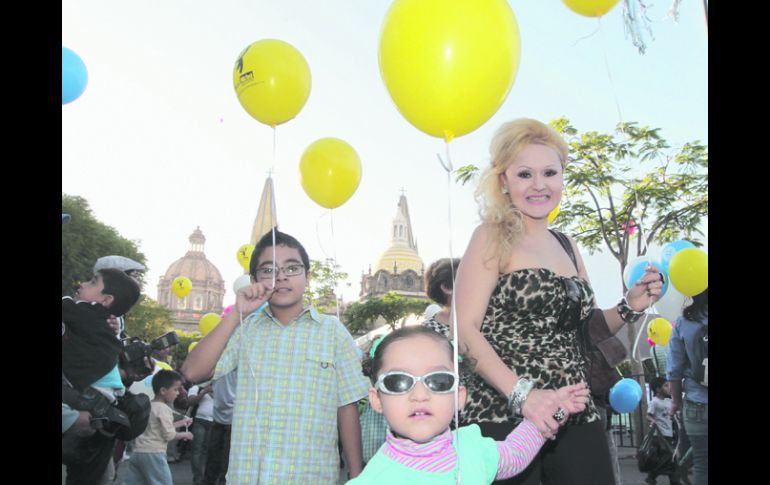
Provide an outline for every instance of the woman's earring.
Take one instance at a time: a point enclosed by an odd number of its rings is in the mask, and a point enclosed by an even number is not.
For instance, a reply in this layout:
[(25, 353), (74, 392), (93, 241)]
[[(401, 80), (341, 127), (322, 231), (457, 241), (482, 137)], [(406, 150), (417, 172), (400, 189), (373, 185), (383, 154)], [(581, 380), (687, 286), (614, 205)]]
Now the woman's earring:
[(509, 192), (507, 188), (507, 186), (503, 186), (501, 190), (504, 195), (510, 194), (509, 193)]

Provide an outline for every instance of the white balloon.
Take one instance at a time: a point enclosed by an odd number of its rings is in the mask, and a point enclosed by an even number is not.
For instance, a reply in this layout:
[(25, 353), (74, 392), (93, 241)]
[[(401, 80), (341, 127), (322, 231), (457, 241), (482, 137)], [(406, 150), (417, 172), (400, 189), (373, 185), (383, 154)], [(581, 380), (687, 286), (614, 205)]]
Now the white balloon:
[(641, 261), (649, 262), (650, 258), (646, 255), (643, 256), (639, 256), (628, 262), (623, 272), (623, 280), (628, 288), (629, 284), (629, 277), (630, 271)]
[(233, 289), (236, 294), (239, 289), (251, 285), (251, 277), (249, 274), (245, 274), (238, 277), (235, 281), (233, 285)]
[(676, 289), (673, 285), (669, 285), (668, 289), (661, 299), (654, 304), (654, 308), (657, 313), (667, 320), (673, 323), (682, 313), (686, 302), (686, 297)]

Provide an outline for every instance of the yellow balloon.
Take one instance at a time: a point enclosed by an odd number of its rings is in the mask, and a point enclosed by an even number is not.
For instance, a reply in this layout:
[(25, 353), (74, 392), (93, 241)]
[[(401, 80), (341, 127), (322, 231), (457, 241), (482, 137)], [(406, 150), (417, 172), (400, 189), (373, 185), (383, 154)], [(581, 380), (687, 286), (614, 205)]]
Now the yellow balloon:
[(360, 159), (352, 146), (339, 138), (322, 138), (309, 145), (302, 155), (300, 163), (301, 185), (309, 197), (323, 207), (332, 209), (338, 207), (348, 200), (356, 190), (360, 182), (362, 170)]
[(173, 369), (168, 363), (158, 360), (156, 360), (155, 365), (160, 368), (164, 370), (167, 370), (172, 371)]
[(448, 141), (473, 131), (485, 123), (499, 108), (507, 96), (516, 76), (520, 57), (520, 36), (515, 16), (506, 0), (396, 0), (390, 8), (382, 26), (379, 49), (380, 72), (387, 89), (401, 114), (412, 124), (425, 133)]
[(601, 17), (613, 8), (620, 0), (563, 0), (561, 1), (573, 11), (581, 15), (589, 17)]
[(199, 328), (203, 336), (205, 336), (221, 321), (221, 317), (215, 313), (207, 313), (202, 316), (199, 322)]
[(251, 244), (243, 244), (238, 250), (236, 256), (239, 264), (245, 271), (249, 270), (250, 259), (255, 248), (255, 246)]
[(182, 298), (189, 294), (192, 288), (192, 284), (189, 278), (183, 276), (179, 276), (173, 280), (172, 285), (172, 291), (177, 297)]
[(299, 51), (291, 45), (283, 41), (274, 39), (263, 39), (250, 44), (239, 56), (233, 69), (233, 83), (239, 102), (250, 115), (262, 123), (274, 127), (295, 117), (303, 107), (309, 96), (311, 85), (311, 76), (309, 67), (305, 59)]
[(678, 291), (683, 295), (691, 297), (700, 293), (708, 288), (708, 255), (702, 250), (695, 248), (686, 248), (678, 251), (674, 254), (670, 261), (668, 271), (671, 282)]
[(560, 209), (560, 205), (558, 205), (549, 213), (547, 221), (549, 225), (550, 224), (551, 224), (555, 218), (556, 218), (559, 213)]
[(672, 330), (672, 326), (670, 322), (663, 318), (655, 318), (648, 323), (647, 332), (648, 337), (658, 345), (663, 346), (667, 346), (670, 340)]
[(192, 351), (192, 350), (198, 343), (198, 341), (194, 341), (190, 343), (188, 347), (188, 353)]

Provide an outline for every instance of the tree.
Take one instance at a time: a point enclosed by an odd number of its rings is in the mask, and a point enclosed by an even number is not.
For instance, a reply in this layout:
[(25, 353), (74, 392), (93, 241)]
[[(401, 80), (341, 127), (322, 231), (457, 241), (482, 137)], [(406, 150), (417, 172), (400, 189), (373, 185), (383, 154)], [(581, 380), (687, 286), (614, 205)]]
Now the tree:
[[(348, 274), (339, 270), (340, 266), (331, 258), (328, 258), (324, 261), (310, 259), (310, 269), (311, 277), (305, 295), (321, 313), (327, 313), (331, 314), (336, 313), (337, 305), (337, 298), (336, 291), (340, 283), (348, 278)], [(346, 286), (351, 286), (347, 282)]]
[[(607, 249), (617, 261), (621, 276), (630, 259), (644, 255), (650, 243), (664, 244), (682, 237), (701, 247), (699, 224), (708, 213), (708, 148), (696, 140), (674, 149), (659, 135), (660, 128), (639, 127), (636, 122), (620, 122), (611, 135), (591, 131), (580, 134), (564, 116), (551, 122), (551, 126), (564, 136), (570, 147), (569, 163), (565, 171), (565, 192), (555, 226), (574, 237), (577, 243), (592, 254), (600, 248)], [(468, 165), (456, 170), (457, 181), (464, 184), (471, 180), (478, 170), (474, 165)], [(641, 363), (631, 355), (633, 375), (643, 375)], [(635, 324), (627, 324), (629, 342), (635, 342), (637, 329)], [(627, 289), (624, 281), (621, 288), (624, 294)]]
[(62, 296), (72, 294), (74, 288), (82, 281), (90, 279), (93, 274), (93, 266), (98, 258), (107, 255), (120, 255), (128, 257), (144, 265), (146, 257), (139, 251), (137, 243), (123, 237), (113, 228), (97, 220), (93, 215), (87, 201), (81, 197), (62, 194), (62, 212), (69, 213), (72, 217), (70, 222), (62, 227)]
[(149, 343), (152, 340), (172, 330), (173, 330), (173, 322), (170, 311), (146, 295), (142, 295), (139, 302), (128, 313), (125, 318), (126, 330), (126, 334), (131, 337), (137, 337)]
[(369, 329), (381, 316), (393, 331), (397, 328), (396, 324), (400, 319), (402, 327), (407, 316), (423, 313), (427, 305), (425, 300), (401, 297), (393, 292), (389, 292), (381, 297), (374, 297), (360, 303), (352, 303), (346, 310), (344, 316), (344, 322), (351, 333), (359, 333)]

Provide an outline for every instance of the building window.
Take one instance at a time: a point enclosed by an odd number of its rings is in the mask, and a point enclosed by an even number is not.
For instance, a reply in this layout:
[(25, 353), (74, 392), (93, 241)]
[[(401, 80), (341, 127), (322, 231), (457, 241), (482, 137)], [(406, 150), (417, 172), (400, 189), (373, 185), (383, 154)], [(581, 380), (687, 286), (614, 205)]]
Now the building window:
[(411, 288), (413, 286), (414, 282), (413, 278), (411, 276), (407, 276), (405, 280), (405, 281), (407, 288)]
[(186, 307), (186, 298), (182, 298), (178, 300), (177, 308), (181, 309), (185, 309)]
[(202, 306), (202, 300), (200, 296), (198, 296), (195, 300), (194, 309), (197, 310), (201, 310)]

